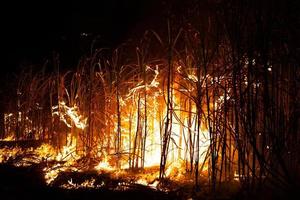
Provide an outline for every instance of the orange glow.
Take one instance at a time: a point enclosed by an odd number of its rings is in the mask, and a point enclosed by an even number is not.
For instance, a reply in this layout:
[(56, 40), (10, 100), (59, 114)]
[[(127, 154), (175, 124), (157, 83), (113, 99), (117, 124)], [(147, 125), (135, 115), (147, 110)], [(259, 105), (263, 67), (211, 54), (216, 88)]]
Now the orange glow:
[[(105, 107), (108, 113), (102, 127), (98, 129), (89, 126), (92, 122), (96, 128), (98, 124), (97, 118), (105, 115), (92, 110), (89, 116), (83, 105), (74, 103), (71, 107), (65, 101), (61, 100), (58, 105), (52, 107), (52, 117), (65, 124), (64, 132), (55, 132), (65, 143), (59, 147), (45, 143), (31, 152), (35, 155), (33, 163), (53, 161), (53, 165), (48, 165), (43, 170), (45, 178), (47, 184), (52, 184), (61, 172), (78, 172), (87, 169), (92, 169), (100, 173), (109, 173), (116, 177), (124, 177), (129, 171), (142, 169), (151, 174), (141, 173), (131, 180), (135, 183), (155, 188), (159, 182), (159, 169), (162, 151), (162, 140), (166, 124), (166, 98), (164, 80), (164, 73), (159, 70), (158, 66), (153, 67), (147, 66), (146, 71), (149, 77), (136, 82), (119, 96), (119, 116), (115, 110), (117, 106), (115, 93), (105, 99)], [(202, 119), (198, 120), (196, 105), (190, 97), (195, 93), (194, 85), (199, 79), (194, 73), (189, 73), (182, 81), (181, 85), (174, 82), (171, 89), (172, 95), (171, 103), (172, 111), (170, 122), (170, 139), (167, 151), (167, 156), (165, 176), (176, 181), (189, 179), (188, 172), (196, 160), (201, 167), (200, 173), (207, 173), (209, 166), (207, 156), (209, 152), (210, 140), (207, 125), (205, 103), (203, 107)], [(95, 186), (95, 180), (91, 179), (79, 184), (70, 179), (67, 183), (61, 186), (68, 189), (75, 188), (102, 187), (102, 184)], [(15, 148), (11, 149), (0, 149), (0, 162), (6, 162), (9, 157), (14, 157), (23, 150)], [(86, 156), (95, 161), (87, 166), (81, 166), (79, 160), (84, 160)], [(222, 104), (225, 98), (221, 96), (217, 103)], [(184, 73), (180, 65), (177, 69), (178, 73)], [(9, 141), (14, 139), (11, 135), (3, 140)], [(195, 137), (199, 133), (199, 142), (197, 145)], [(89, 121), (87, 116), (94, 117)], [(100, 77), (104, 82), (104, 74)], [(173, 77), (177, 82), (177, 76)], [(26, 161), (20, 164), (26, 165)], [(92, 138), (88, 136), (92, 133)], [(116, 145), (118, 140), (120, 144)]]
[(99, 162), (97, 166), (95, 166), (95, 169), (98, 171), (111, 171), (116, 169), (112, 167), (109, 162), (108, 159), (107, 155), (105, 153), (104, 158), (103, 160)]
[(1, 140), (2, 141), (14, 141), (15, 140), (15, 136), (13, 135), (8, 135), (8, 136)]

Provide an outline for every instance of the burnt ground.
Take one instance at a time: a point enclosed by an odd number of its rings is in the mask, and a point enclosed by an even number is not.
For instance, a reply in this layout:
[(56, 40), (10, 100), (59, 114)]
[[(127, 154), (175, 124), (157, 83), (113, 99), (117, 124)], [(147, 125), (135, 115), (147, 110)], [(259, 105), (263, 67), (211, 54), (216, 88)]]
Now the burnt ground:
[[(0, 200), (39, 199), (48, 199), (55, 200), (59, 199), (66, 200), (99, 199), (104, 200), (125, 199), (136, 200), (134, 199), (145, 200), (155, 200), (198, 199), (202, 200), (206, 199), (227, 200), (249, 200), (253, 199), (257, 200), (278, 199), (298, 199), (300, 190), (300, 188), (293, 188), (287, 192), (282, 193), (275, 189), (266, 189), (257, 191), (254, 193), (250, 193), (246, 191), (236, 189), (232, 193), (232, 186), (228, 187), (229, 186), (224, 187), (222, 191), (214, 195), (203, 190), (201, 192), (192, 194), (191, 190), (182, 186), (179, 190), (167, 193), (155, 190), (146, 186), (138, 185), (132, 185), (128, 190), (115, 190), (116, 180), (110, 180), (105, 176), (98, 176), (97, 180), (103, 180), (108, 186), (95, 189), (84, 188), (80, 189), (65, 189), (55, 186), (46, 186), (42, 171), (41, 172), (42, 166), (38, 165), (33, 165), (29, 167), (15, 167), (9, 164), (0, 164)], [(96, 176), (92, 173), (88, 174), (84, 173), (80, 174), (71, 174), (65, 173), (66, 177), (72, 177), (74, 181), (86, 177)], [(61, 182), (65, 177), (61, 177), (56, 179)]]
[[(113, 180), (104, 174), (105, 175), (99, 175), (90, 172), (78, 173), (71, 173), (65, 172), (54, 181), (54, 186), (47, 186), (45, 182), (43, 170), (45, 163), (35, 164), (25, 167), (15, 167), (14, 165), (18, 159), (18, 157), (5, 163), (0, 164), (0, 199), (3, 200), (10, 199), (8, 200), (21, 199), (49, 199), (53, 200), (60, 199), (66, 200), (97, 199), (107, 199), (111, 200), (116, 199), (128, 199), (132, 200), (139, 199), (146, 200), (154, 199), (158, 200), (181, 199), (176, 193), (166, 193), (152, 189), (152, 188), (140, 185), (136, 185), (132, 184), (127, 190), (115, 190), (118, 185), (118, 180)], [(90, 178), (96, 178), (96, 182), (104, 182), (106, 186), (96, 189), (91, 188), (71, 189), (65, 189), (57, 186), (67, 182), (71, 178), (76, 181), (81, 181)], [(30, 147), (35, 148), (41, 145), (44, 141), (27, 140), (25, 141), (0, 141), (0, 147), (21, 147), (25, 149)]]
[(4, 200), (9, 199), (9, 200), (18, 199), (50, 199), (54, 200), (59, 199), (69, 200), (94, 199), (107, 199), (111, 200), (116, 199), (128, 199), (132, 200), (137, 199), (147, 200), (153, 199), (160, 200), (179, 199), (175, 194), (169, 194), (153, 190), (154, 189), (143, 187), (137, 187), (133, 189), (129, 190), (121, 191), (116, 191), (112, 189), (105, 188), (97, 189), (65, 189), (57, 187), (49, 187), (45, 184), (44, 179), (40, 170), (39, 167), (34, 166), (28, 167), (14, 167), (10, 165), (0, 165), (0, 198)]

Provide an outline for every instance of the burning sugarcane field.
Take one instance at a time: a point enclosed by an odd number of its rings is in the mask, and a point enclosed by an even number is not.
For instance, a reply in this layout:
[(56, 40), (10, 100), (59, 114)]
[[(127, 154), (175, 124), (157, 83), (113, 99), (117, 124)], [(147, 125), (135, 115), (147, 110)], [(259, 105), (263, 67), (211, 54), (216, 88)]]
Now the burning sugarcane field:
[[(6, 57), (7, 68), (1, 76), (0, 123), (0, 199), (7, 199), (227, 199), (297, 199), (300, 190), (300, 146), (299, 115), (300, 110), (299, 23), (298, 4), (293, 1), (250, 0), (246, 1), (232, 0), (144, 1), (128, 0), (120, 2), (116, 0), (97, 4), (59, 5), (51, 2), (50, 11), (39, 11), (43, 5), (37, 6), (37, 11), (28, 5), (18, 11), (21, 18), (12, 22), (21, 27), (20, 38), (7, 44), (11, 50)], [(36, 14), (41, 15), (39, 23)], [(27, 15), (26, 9), (33, 13)]]

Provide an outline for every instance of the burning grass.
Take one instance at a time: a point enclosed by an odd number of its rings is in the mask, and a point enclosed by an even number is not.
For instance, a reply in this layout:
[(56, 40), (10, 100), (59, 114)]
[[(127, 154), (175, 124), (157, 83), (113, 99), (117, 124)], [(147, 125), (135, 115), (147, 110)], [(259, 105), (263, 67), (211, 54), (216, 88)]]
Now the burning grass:
[[(215, 17), (228, 11), (223, 12), (211, 13), (197, 18), (203, 20), (200, 26), (189, 22), (176, 30), (168, 23), (168, 33), (162, 36), (152, 31), (147, 31), (140, 41), (132, 46), (125, 44), (113, 50), (96, 49), (87, 56), (81, 59), (76, 70), (64, 72), (59, 68), (59, 60), (54, 56), (53, 65), (56, 70), (52, 73), (26, 71), (22, 72), (14, 89), (14, 98), (9, 101), (4, 118), (4, 131), (0, 145), (0, 162), (20, 167), (41, 166), (41, 172), (47, 185), (70, 190), (109, 188), (115, 190), (129, 190), (133, 188), (147, 187), (152, 190), (177, 191), (183, 186), (186, 190), (196, 193), (200, 190), (208, 191), (212, 194), (227, 184), (237, 185), (244, 189), (251, 190), (271, 185), (287, 191), (289, 187), (297, 185), (299, 176), (299, 132), (297, 128), (298, 82), (299, 68), (290, 63), (283, 65), (280, 61), (290, 56), (284, 55), (278, 56), (277, 47), (259, 49), (265, 45), (252, 46), (252, 40), (243, 41), (252, 29), (265, 30), (260, 26), (254, 27), (255, 17), (245, 27), (245, 31), (239, 30), (235, 33), (227, 28), (236, 26), (236, 21), (220, 26), (220, 20), (228, 16)], [(285, 45), (279, 42), (283, 52), (288, 52)], [(265, 41), (265, 34), (258, 42)], [(237, 34), (240, 41), (234, 39)]]
[(187, 199), (193, 197), (204, 197), (204, 194), (209, 195), (206, 174), (201, 179), (202, 191), (198, 193), (194, 193), (194, 182), (193, 175), (189, 172), (185, 170), (185, 163), (181, 161), (169, 163), (166, 169), (166, 178), (159, 180), (159, 174), (160, 166), (155, 166), (132, 169), (128, 168), (120, 169), (113, 166), (114, 161), (108, 155), (104, 156), (102, 160), (99, 161), (100, 158), (90, 158), (77, 155), (71, 145), (63, 147), (61, 151), (56, 151), (50, 144), (42, 144), (36, 148), (7, 147), (0, 149), (2, 155), (6, 155), (5, 159), (1, 159), (0, 170), (3, 168), (11, 170), (20, 170), (25, 169), (24, 173), (29, 173), (29, 176), (39, 176), (39, 187), (45, 187), (54, 188), (71, 191), (89, 191), (93, 194), (95, 193), (91, 191), (102, 191), (101, 195), (106, 194), (111, 198), (111, 192), (125, 192), (125, 197), (128, 191), (139, 195), (150, 192), (151, 194), (150, 199), (154, 198), (171, 199)]
[[(142, 186), (154, 189), (159, 189), (158, 185), (159, 183), (159, 166), (147, 167), (143, 169), (137, 169), (133, 170), (127, 169), (119, 169), (111, 166), (106, 158), (100, 162), (96, 159), (92, 160), (87, 158), (79, 157), (71, 151), (72, 147), (69, 148), (65, 147), (63, 152), (56, 152), (53, 147), (48, 144), (42, 144), (41, 146), (35, 149), (31, 148), (23, 148), (19, 147), (9, 148), (1, 148), (1, 163), (15, 166), (16, 167), (25, 167), (38, 166), (42, 168), (41, 172), (44, 176), (45, 184), (55, 187), (61, 187), (67, 189), (90, 188), (113, 188), (116, 190), (124, 190), (136, 187), (142, 187)], [(167, 176), (175, 180), (185, 180), (186, 171), (184, 174), (183, 170), (179, 171), (182, 166), (173, 164), (168, 167)], [(164, 189), (160, 189), (166, 191), (172, 189), (165, 187)], [(89, 167), (85, 166), (88, 164), (90, 165)]]
[[(96, 171), (101, 174), (109, 174), (112, 179), (123, 180), (117, 188), (128, 187), (135, 184), (142, 185), (152, 188), (160, 188), (164, 190), (171, 190), (162, 185), (162, 179), (173, 181), (191, 181), (194, 176), (193, 165), (194, 160), (201, 164), (201, 172), (206, 173), (210, 140), (207, 128), (202, 118), (197, 120), (196, 105), (190, 101), (188, 105), (183, 105), (183, 101), (187, 100), (181, 92), (176, 91), (180, 87), (174, 83), (172, 105), (174, 110), (171, 116), (172, 123), (168, 125), (163, 123), (165, 119), (164, 115), (169, 112), (166, 107), (164, 89), (165, 80), (162, 76), (166, 73), (159, 62), (154, 65), (143, 65), (143, 76), (133, 68), (126, 66), (117, 73), (110, 74), (108, 66), (98, 71), (93, 71), (93, 84), (83, 76), (86, 69), (82, 68), (83, 72), (77, 72), (72, 75), (70, 87), (66, 87), (64, 83), (67, 79), (67, 73), (60, 80), (61, 84), (57, 92), (59, 99), (57, 105), (53, 105), (51, 95), (50, 102), (50, 123), (43, 128), (34, 127), (31, 119), (22, 112), (17, 112), (17, 117), (13, 114), (7, 115), (5, 120), (8, 132), (15, 124), (21, 129), (29, 133), (19, 135), (17, 139), (10, 136), (2, 141), (12, 140), (11, 142), (25, 141), (29, 138), (37, 138), (39, 130), (44, 131), (43, 135), (47, 142), (38, 147), (21, 149), (17, 148), (3, 148), (1, 160), (6, 163), (10, 159), (15, 166), (28, 166), (39, 163), (47, 164), (43, 169), (45, 180), (48, 185), (57, 185), (56, 180), (63, 174)], [(92, 178), (78, 182), (74, 179), (68, 179), (60, 185), (65, 188), (103, 187), (103, 183), (96, 178)], [(117, 78), (124, 73), (128, 73), (133, 69), (134, 75), (129, 80), (108, 80), (112, 78)], [(123, 90), (119, 89), (121, 81), (125, 81)], [(87, 91), (92, 92), (88, 98), (83, 93)], [(161, 163), (161, 157), (169, 157)], [(168, 145), (166, 149), (162, 149), (164, 145)], [(98, 88), (102, 90), (99, 94)], [(163, 172), (161, 166), (164, 166)]]

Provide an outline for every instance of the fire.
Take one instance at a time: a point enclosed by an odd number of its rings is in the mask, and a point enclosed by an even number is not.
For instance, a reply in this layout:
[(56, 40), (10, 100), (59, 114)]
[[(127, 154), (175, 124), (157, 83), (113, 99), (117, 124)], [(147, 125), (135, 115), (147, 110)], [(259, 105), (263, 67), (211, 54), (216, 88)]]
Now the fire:
[[(167, 112), (163, 73), (156, 64), (154, 67), (146, 66), (145, 70), (149, 77), (145, 77), (128, 88), (125, 93), (119, 94), (118, 100), (113, 92), (113, 95), (105, 97), (105, 107), (110, 116), (97, 113), (95, 109), (88, 114), (86, 107), (78, 102), (68, 105), (68, 101), (60, 100), (56, 106), (52, 106), (51, 111), (52, 123), (57, 119), (66, 125), (63, 132), (55, 131), (59, 138), (65, 141), (64, 145), (58, 147), (49, 143), (44, 143), (39, 147), (30, 151), (33, 156), (32, 163), (44, 162), (47, 164), (43, 171), (47, 185), (53, 184), (61, 172), (80, 172), (87, 169), (94, 170), (99, 174), (108, 173), (115, 178), (123, 178), (129, 175), (130, 171), (143, 170), (136, 174), (128, 181), (133, 183), (155, 188), (159, 185), (159, 167), (161, 163), (163, 136), (166, 127), (165, 118)], [(196, 159), (202, 167), (200, 173), (208, 169), (207, 155), (209, 151), (210, 140), (205, 118), (197, 120), (196, 104), (185, 98), (195, 91), (192, 86), (182, 87), (175, 82), (171, 87), (172, 93), (171, 103), (172, 109), (170, 124), (170, 139), (166, 153), (167, 157), (165, 176), (178, 181), (190, 178), (187, 174), (191, 165)], [(68, 189), (75, 188), (93, 188), (102, 187), (104, 184), (96, 184), (95, 179), (88, 179), (80, 183), (76, 183), (71, 179), (60, 187)], [(18, 154), (22, 154), (24, 150), (16, 148), (11, 149), (5, 148), (0, 150), (0, 162), (6, 162), (10, 157), (14, 157)], [(199, 80), (194, 74), (190, 72), (183, 81), (191, 81), (193, 85)], [(101, 117), (105, 118), (100, 129), (97, 120)], [(3, 139), (7, 141), (14, 140), (13, 134)], [(101, 73), (101, 82), (105, 81), (105, 74)], [(119, 188), (126, 187), (126, 184), (120, 183)], [(178, 67), (178, 72), (183, 73), (182, 67)], [(23, 158), (22, 165), (29, 164)], [(199, 143), (195, 140), (197, 133), (199, 137)], [(223, 102), (224, 98), (219, 97), (219, 103)], [(196, 129), (200, 120), (200, 130)], [(117, 112), (113, 111), (119, 103)], [(93, 108), (94, 104), (87, 108)]]
[(167, 169), (166, 172), (166, 176), (168, 177), (172, 177), (174, 179), (182, 179), (183, 177), (186, 173), (184, 166), (185, 164), (184, 162), (179, 160), (179, 161), (174, 162), (170, 163), (170, 164)]
[(13, 135), (9, 135), (7, 136), (3, 139), (0, 140), (1, 141), (14, 141), (15, 140), (15, 136)]
[(62, 165), (58, 164), (56, 165), (55, 165), (51, 168), (46, 168), (43, 170), (45, 173), (45, 179), (47, 184), (49, 184), (53, 182), (57, 177), (59, 173), (62, 170), (58, 168), (62, 167), (60, 166)]
[(40, 159), (53, 160), (54, 160), (56, 156), (55, 156), (56, 154), (54, 148), (50, 145), (45, 143), (41, 145), (41, 146), (34, 150), (34, 152)]
[(69, 134), (68, 133), (67, 139), (67, 143), (57, 155), (56, 158), (56, 160), (61, 161), (65, 161), (65, 160), (70, 162), (75, 160), (78, 159), (79, 159), (79, 157), (76, 153), (76, 139)]
[(110, 171), (115, 170), (110, 164), (108, 160), (108, 156), (105, 154), (104, 153), (104, 158), (103, 160), (99, 162), (97, 166), (95, 166), (95, 170), (100, 171)]
[[(52, 115), (55, 115), (60, 116), (60, 120), (62, 121), (70, 128), (72, 127), (72, 123), (78, 128), (82, 130), (83, 130), (86, 128), (87, 124), (87, 118), (85, 118), (81, 115), (79, 113), (78, 108), (76, 105), (76, 104), (72, 107), (67, 106), (65, 102), (64, 101), (60, 101), (59, 104), (59, 106), (53, 106), (52, 108), (53, 112)], [(70, 120), (67, 120), (67, 117), (71, 118), (70, 119)], [(71, 122), (69, 121), (71, 120)], [(62, 110), (59, 110), (60, 109)]]
[(144, 83), (143, 85), (143, 81), (139, 82), (136, 86), (129, 90), (128, 94), (126, 95), (127, 97), (128, 98), (136, 94), (139, 90), (146, 89), (148, 91), (152, 88), (158, 88), (159, 84), (158, 79), (157, 81), (159, 74), (158, 66), (154, 66), (157, 68), (153, 69), (148, 66), (146, 68), (146, 72), (148, 71), (152, 71), (153, 73), (153, 70), (155, 74), (151, 82), (149, 83), (151, 84)]
[(14, 148), (11, 148), (5, 147), (0, 149), (0, 163), (2, 163), (6, 162), (11, 159), (13, 159), (18, 155), (22, 154), (23, 153), (22, 149), (18, 147)]
[(67, 189), (72, 189), (89, 188), (102, 188), (100, 187), (104, 186), (104, 182), (103, 182), (100, 184), (95, 184), (96, 180), (93, 178), (89, 179), (91, 180), (86, 180), (80, 184), (75, 183), (74, 184), (72, 179), (68, 180), (68, 182), (67, 183), (62, 185), (61, 187)]
[[(56, 179), (60, 172), (65, 171), (80, 171), (75, 167), (73, 166), (80, 157), (76, 153), (76, 139), (72, 138), (71, 134), (68, 134), (67, 140), (67, 144), (63, 147), (61, 151), (60, 151), (55, 155), (54, 160), (59, 161), (64, 161), (63, 165), (59, 163), (51, 167), (48, 167), (44, 168), (45, 176), (45, 177), (47, 184), (50, 184)], [(44, 150), (54, 150), (50, 147), (47, 146), (41, 147), (42, 150), (40, 155), (44, 153), (43, 149)]]

